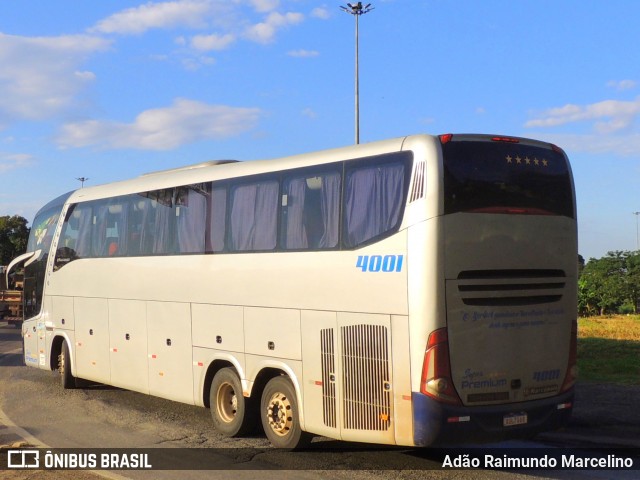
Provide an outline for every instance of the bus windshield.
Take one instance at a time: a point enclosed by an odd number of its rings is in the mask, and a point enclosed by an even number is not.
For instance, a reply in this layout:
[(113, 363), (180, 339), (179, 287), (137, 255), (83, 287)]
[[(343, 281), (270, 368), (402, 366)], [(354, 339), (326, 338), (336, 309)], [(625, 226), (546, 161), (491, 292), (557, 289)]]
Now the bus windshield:
[(563, 154), (548, 147), (529, 145), (518, 143), (475, 140), (471, 141), (457, 141), (453, 140), (443, 145), (444, 171), (444, 206), (445, 214), (460, 212), (547, 215), (575, 217), (570, 174), (568, 164)]
[(67, 193), (51, 201), (37, 213), (32, 224), (27, 247), (27, 252), (34, 252), (37, 256), (25, 264), (24, 285), (24, 310), (25, 318), (29, 318), (38, 314), (42, 306), (42, 298), (46, 268), (50, 247), (55, 234), (57, 223), (65, 202), (71, 193)]

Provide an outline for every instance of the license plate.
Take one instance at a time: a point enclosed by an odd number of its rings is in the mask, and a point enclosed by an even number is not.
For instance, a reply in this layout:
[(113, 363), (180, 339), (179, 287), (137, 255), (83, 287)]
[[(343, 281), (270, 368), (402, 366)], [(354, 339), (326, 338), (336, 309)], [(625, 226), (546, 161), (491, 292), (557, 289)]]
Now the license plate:
[(527, 424), (528, 421), (527, 414), (523, 412), (524, 413), (516, 413), (503, 416), (503, 426), (506, 427)]

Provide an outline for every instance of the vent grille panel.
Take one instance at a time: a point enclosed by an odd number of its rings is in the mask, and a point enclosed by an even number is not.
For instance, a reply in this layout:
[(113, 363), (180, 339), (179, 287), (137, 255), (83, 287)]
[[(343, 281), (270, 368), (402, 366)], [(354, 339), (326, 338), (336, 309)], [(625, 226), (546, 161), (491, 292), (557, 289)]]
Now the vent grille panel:
[(426, 162), (418, 162), (415, 167), (414, 179), (413, 180), (410, 200), (409, 201), (410, 203), (414, 201), (424, 197), (425, 182), (425, 178)]
[(322, 379), (323, 413), (323, 420), (325, 425), (335, 428), (337, 425), (335, 375), (334, 329), (324, 329), (320, 331), (321, 339), (321, 357)]
[(390, 370), (388, 344), (388, 330), (385, 326), (367, 325), (341, 326), (343, 404), (344, 412), (344, 428), (349, 429), (384, 431), (389, 429), (391, 416)]
[(457, 288), (463, 303), (472, 306), (523, 306), (559, 302), (562, 298), (567, 279), (563, 270), (483, 270), (464, 271), (459, 274)]

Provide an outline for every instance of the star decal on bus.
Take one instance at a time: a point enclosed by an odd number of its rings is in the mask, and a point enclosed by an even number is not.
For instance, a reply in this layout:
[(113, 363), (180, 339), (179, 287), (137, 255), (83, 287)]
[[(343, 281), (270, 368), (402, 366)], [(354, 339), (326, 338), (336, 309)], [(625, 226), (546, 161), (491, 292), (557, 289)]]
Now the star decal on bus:
[(536, 157), (532, 158), (528, 156), (522, 157), (518, 155), (514, 157), (509, 154), (503, 158), (505, 158), (507, 164), (516, 165), (523, 165), (541, 167), (549, 167), (549, 161), (546, 159), (540, 159)]

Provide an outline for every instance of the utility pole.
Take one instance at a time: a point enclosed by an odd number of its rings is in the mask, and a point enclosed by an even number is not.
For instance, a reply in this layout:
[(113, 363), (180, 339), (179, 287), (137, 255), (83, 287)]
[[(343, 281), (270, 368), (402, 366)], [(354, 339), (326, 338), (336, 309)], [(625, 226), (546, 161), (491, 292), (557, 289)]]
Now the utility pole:
[(638, 223), (638, 215), (640, 215), (640, 212), (636, 211), (638, 212), (632, 212), (636, 217), (636, 234), (637, 246), (637, 250), (640, 251), (640, 239)]
[(354, 4), (349, 3), (345, 6), (340, 6), (341, 9), (355, 17), (355, 144), (359, 144), (359, 17), (369, 12), (374, 9), (370, 3), (364, 6), (363, 6), (361, 1)]

